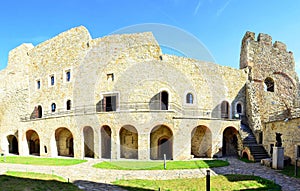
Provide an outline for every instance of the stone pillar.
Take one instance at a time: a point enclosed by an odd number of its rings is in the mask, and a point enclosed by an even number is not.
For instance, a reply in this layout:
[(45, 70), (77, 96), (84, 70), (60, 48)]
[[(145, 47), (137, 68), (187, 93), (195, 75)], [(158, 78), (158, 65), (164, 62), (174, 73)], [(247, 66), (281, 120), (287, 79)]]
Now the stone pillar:
[(138, 135), (138, 159), (141, 160), (150, 160), (150, 147), (149, 142), (150, 144), (149, 138), (150, 138), (148, 133), (142, 133)]
[(283, 169), (284, 167), (284, 148), (282, 147), (273, 147), (272, 163), (272, 168), (277, 169)]

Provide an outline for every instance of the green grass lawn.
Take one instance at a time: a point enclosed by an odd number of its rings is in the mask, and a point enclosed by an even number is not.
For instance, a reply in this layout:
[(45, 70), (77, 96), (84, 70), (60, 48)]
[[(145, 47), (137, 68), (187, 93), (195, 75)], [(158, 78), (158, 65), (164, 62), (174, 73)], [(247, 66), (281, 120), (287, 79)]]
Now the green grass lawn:
[(80, 191), (80, 189), (76, 186), (70, 183), (67, 183), (66, 180), (61, 177), (58, 176), (45, 174), (28, 172), (20, 172), (8, 171), (6, 175), (0, 175), (0, 191), (55, 191), (59, 190), (64, 191)]
[[(162, 191), (186, 191), (184, 190), (193, 191), (206, 190), (206, 178), (196, 178), (194, 179), (184, 179), (162, 180), (123, 180), (115, 181), (114, 184), (119, 186), (130, 191), (149, 191), (151, 190), (156, 191), (160, 189)], [(224, 190), (224, 191), (245, 190), (267, 190), (280, 191), (281, 187), (273, 182), (256, 176), (246, 175), (220, 175), (218, 176), (212, 176), (210, 185), (211, 191)]]
[[(289, 166), (285, 166), (284, 169), (279, 171), (281, 173), (291, 177), (295, 177), (295, 166), (293, 165), (287, 165)], [(300, 178), (300, 168), (298, 165), (297, 169), (298, 167), (297, 173), (297, 177), (295, 178)]]
[(0, 158), (0, 163), (8, 163), (21, 164), (36, 165), (55, 166), (66, 166), (78, 164), (85, 162), (87, 161), (85, 160), (75, 159), (69, 158), (71, 159), (54, 158), (50, 158), (34, 157), (30, 157), (12, 156), (8, 156), (4, 158), (2, 155)]
[[(163, 161), (119, 161), (107, 162), (105, 161), (94, 165), (93, 167), (98, 168), (106, 169), (127, 170), (164, 170), (164, 165)], [(192, 160), (190, 161), (167, 161), (166, 166), (166, 170), (185, 169), (189, 169), (208, 168), (226, 166), (230, 165), (227, 161), (219, 160)]]

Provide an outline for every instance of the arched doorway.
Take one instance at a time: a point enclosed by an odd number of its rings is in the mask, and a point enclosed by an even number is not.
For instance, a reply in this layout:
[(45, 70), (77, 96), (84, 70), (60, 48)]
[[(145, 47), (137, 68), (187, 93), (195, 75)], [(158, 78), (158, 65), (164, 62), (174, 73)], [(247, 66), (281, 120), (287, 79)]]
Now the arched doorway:
[(161, 110), (168, 110), (168, 106), (169, 98), (168, 92), (164, 91), (162, 92), (161, 93)]
[(120, 156), (121, 158), (132, 159), (138, 159), (138, 133), (135, 127), (128, 125), (122, 127), (119, 133), (120, 141)]
[(223, 101), (221, 104), (221, 118), (228, 119), (230, 115), (229, 103), (227, 101)]
[(155, 127), (154, 127), (151, 132), (150, 135), (150, 158), (155, 160), (156, 159), (164, 159), (164, 154), (166, 154), (166, 158), (170, 160), (171, 159), (173, 158), (173, 134), (169, 127), (163, 125), (159, 125)]
[(40, 140), (38, 135), (36, 131), (32, 130), (30, 130), (26, 132), (26, 137), (28, 145), (29, 150), (29, 154), (31, 155), (35, 155), (39, 156), (40, 154)]
[(19, 154), (18, 144), (18, 140), (17, 140), (16, 136), (12, 135), (8, 135), (10, 136), (7, 136), (7, 140), (9, 144), (9, 153), (14, 154)]
[(239, 145), (241, 141), (240, 138), (238, 131), (233, 127), (227, 127), (223, 132), (223, 140), (222, 155), (225, 156), (237, 156), (238, 154)]
[(55, 137), (57, 149), (58, 156), (74, 156), (74, 145), (73, 136), (70, 130), (64, 127), (60, 127), (62, 128), (58, 128), (55, 132)]
[(92, 128), (88, 126), (86, 126), (86, 128), (85, 126), (83, 130), (84, 140), (84, 155), (85, 157), (89, 157), (94, 158), (94, 132)]
[(194, 128), (191, 134), (191, 154), (195, 156), (193, 157), (212, 157), (212, 134), (209, 128), (205, 126), (199, 126)]
[(43, 114), (42, 110), (42, 106), (40, 105), (38, 105), (37, 110), (37, 118), (42, 118), (42, 112)]
[(104, 158), (111, 158), (111, 128), (108, 126), (103, 126), (101, 129), (101, 157)]

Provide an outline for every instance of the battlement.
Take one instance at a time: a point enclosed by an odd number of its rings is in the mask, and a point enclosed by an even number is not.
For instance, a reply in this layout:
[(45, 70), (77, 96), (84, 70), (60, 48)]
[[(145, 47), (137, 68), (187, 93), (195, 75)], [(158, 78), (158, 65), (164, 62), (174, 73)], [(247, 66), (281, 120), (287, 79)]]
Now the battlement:
[[(243, 38), (242, 43), (243, 45), (247, 45), (244, 43), (254, 42), (267, 46), (271, 46), (280, 50), (281, 51), (287, 51), (287, 47), (285, 43), (278, 41), (272, 42), (272, 38), (269, 34), (259, 33), (256, 40), (255, 33), (253, 32), (247, 31)], [(290, 50), (289, 53), (291, 53)]]

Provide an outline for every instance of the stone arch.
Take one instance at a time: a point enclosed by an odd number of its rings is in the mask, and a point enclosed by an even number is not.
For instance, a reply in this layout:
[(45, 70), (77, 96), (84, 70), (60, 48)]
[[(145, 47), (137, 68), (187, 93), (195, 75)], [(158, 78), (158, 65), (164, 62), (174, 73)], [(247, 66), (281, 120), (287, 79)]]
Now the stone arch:
[(193, 157), (212, 157), (212, 134), (209, 128), (205, 126), (200, 125), (200, 126), (194, 128), (192, 132), (191, 133), (191, 154), (195, 156)]
[(241, 140), (239, 133), (236, 128), (232, 127), (228, 127), (223, 131), (223, 135), (222, 140), (223, 141), (222, 154), (224, 156), (237, 156), (240, 148)]
[(93, 127), (87, 126), (83, 128), (84, 147), (84, 156), (87, 157), (94, 158), (95, 153), (94, 152), (94, 132), (92, 128)]
[(8, 135), (7, 138), (8, 144), (9, 142), (8, 149), (9, 153), (13, 154), (17, 154), (18, 155), (19, 153), (18, 140), (16, 136), (14, 135)]
[(106, 125), (105, 125), (101, 127), (101, 157), (104, 158), (109, 158), (110, 160), (111, 156), (111, 136), (112, 132), (110, 127)]
[(150, 158), (155, 160), (156, 159), (163, 159), (165, 153), (167, 159), (173, 159), (173, 134), (172, 130), (168, 127), (164, 125), (159, 125), (155, 127), (154, 127), (151, 132), (150, 135)]
[(36, 131), (32, 130), (28, 130), (26, 133), (26, 139), (28, 144), (29, 152), (30, 155), (35, 155), (39, 156), (40, 154), (40, 141), (39, 136)]
[(130, 125), (126, 125), (122, 127), (119, 132), (120, 142), (120, 156), (121, 158), (132, 159), (138, 159), (138, 133), (136, 129), (136, 128)]
[(58, 156), (66, 156), (73, 157), (74, 155), (74, 141), (73, 136), (71, 132), (68, 128), (62, 127), (57, 129), (56, 128), (55, 134), (55, 138), (56, 142), (57, 152)]

